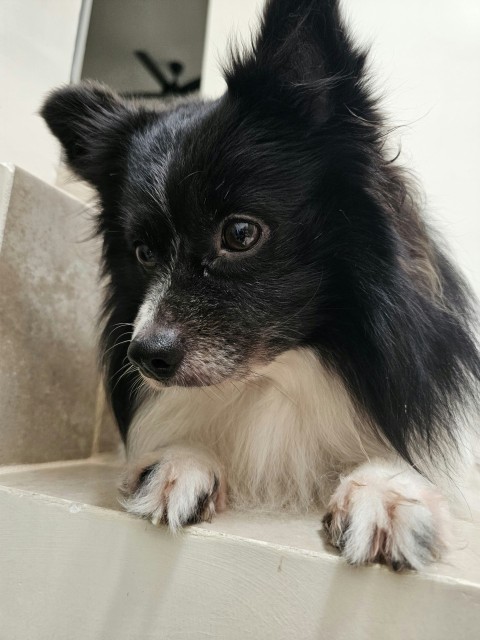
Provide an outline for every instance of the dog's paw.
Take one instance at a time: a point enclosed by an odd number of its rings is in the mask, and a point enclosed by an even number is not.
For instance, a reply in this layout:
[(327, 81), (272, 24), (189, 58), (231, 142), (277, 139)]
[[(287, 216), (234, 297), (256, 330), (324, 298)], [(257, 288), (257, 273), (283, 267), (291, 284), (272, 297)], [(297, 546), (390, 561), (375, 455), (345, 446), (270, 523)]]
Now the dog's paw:
[(324, 530), (330, 543), (339, 549), (349, 563), (356, 565), (380, 562), (396, 570), (407, 568), (418, 570), (440, 557), (445, 547), (446, 526), (448, 519), (448, 509), (443, 499), (433, 486), (414, 471), (381, 464), (366, 464), (342, 479), (331, 499), (323, 523)]
[(151, 519), (154, 524), (167, 523), (173, 532), (183, 526), (210, 520), (215, 513), (224, 509), (226, 501), (226, 489), (224, 475), (218, 463), (205, 452), (190, 447), (172, 446), (151, 453), (128, 467), (123, 477), (120, 489), (124, 497), (122, 503), (128, 512), (141, 517)]

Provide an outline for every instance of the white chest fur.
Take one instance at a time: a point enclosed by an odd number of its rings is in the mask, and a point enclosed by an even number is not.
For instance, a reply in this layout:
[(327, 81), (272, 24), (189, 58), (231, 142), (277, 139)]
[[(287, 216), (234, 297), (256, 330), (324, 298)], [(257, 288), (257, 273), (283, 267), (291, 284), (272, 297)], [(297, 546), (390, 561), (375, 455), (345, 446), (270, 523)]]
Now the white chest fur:
[(262, 503), (267, 507), (289, 506), (303, 511), (327, 499), (338, 471), (386, 451), (368, 426), (362, 423), (341, 380), (323, 366), (316, 355), (307, 348), (285, 352), (275, 361), (257, 372), (247, 381), (235, 381), (208, 388), (171, 388), (147, 399), (137, 413), (129, 431), (128, 458), (133, 460), (160, 447), (177, 443), (199, 444), (207, 448), (218, 457), (225, 470), (232, 501), (238, 504)]

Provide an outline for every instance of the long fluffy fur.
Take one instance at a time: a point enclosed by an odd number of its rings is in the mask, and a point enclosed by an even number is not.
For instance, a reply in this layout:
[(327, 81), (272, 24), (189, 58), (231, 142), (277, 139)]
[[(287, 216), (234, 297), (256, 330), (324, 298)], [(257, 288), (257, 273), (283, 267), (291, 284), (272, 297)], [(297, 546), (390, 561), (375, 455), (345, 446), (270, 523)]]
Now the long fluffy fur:
[[(351, 41), (335, 0), (272, 0), (267, 3), (260, 31), (247, 52), (233, 54), (225, 71), (229, 91), (218, 101), (189, 100), (160, 111), (125, 102), (103, 87), (88, 84), (56, 90), (48, 99), (41, 113), (63, 145), (71, 168), (97, 188), (100, 199), (99, 231), (104, 241), (103, 262), (107, 282), (102, 349), (107, 386), (121, 433), (134, 451), (179, 439), (204, 441), (227, 462), (232, 497), (308, 507), (316, 500), (328, 471), (383, 451), (385, 456), (398, 456), (424, 471), (436, 457), (447, 462), (461, 440), (467, 414), (478, 402), (480, 359), (476, 341), (472, 293), (426, 225), (422, 204), (403, 168), (385, 152), (387, 129), (367, 80), (366, 57)], [(204, 388), (169, 389), (156, 399), (136, 393), (139, 374), (128, 366), (127, 347), (141, 308), (142, 322), (153, 325), (159, 317), (181, 324), (191, 356), (191, 374), (200, 384), (221, 384)], [(244, 212), (258, 213), (270, 224), (272, 241), (246, 262), (219, 263), (209, 255), (208, 241), (224, 216)], [(163, 260), (155, 276), (146, 276), (135, 262), (134, 247), (138, 238), (157, 249)], [(143, 442), (140, 424), (147, 425), (148, 442)], [(250, 377), (261, 368), (265, 378)]]
[(227, 381), (214, 387), (180, 388), (165, 389), (161, 403), (154, 394), (143, 402), (129, 429), (129, 455), (134, 460), (173, 442), (201, 443), (216, 455), (228, 471), (230, 502), (242, 507), (260, 505), (268, 509), (286, 507), (302, 512), (315, 508), (328, 499), (341, 461), (344, 469), (384, 453), (385, 449), (359, 417), (341, 380), (323, 367), (315, 354), (309, 349), (287, 351), (270, 364), (254, 372), (245, 381)]

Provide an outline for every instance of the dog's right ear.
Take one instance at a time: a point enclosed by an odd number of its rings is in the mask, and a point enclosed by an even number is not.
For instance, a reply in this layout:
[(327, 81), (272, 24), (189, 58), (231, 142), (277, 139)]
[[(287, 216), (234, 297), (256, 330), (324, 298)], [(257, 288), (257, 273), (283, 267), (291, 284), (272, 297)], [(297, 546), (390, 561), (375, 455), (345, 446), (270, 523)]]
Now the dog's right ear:
[(336, 113), (350, 114), (352, 110), (360, 117), (370, 120), (372, 115), (370, 108), (371, 101), (365, 99), (364, 82), (364, 71), (366, 52), (356, 47), (341, 16), (339, 0), (266, 0), (259, 31), (252, 41), (252, 47), (234, 49), (224, 72), (230, 95), (250, 101), (251, 107), (261, 102), (263, 111), (267, 105), (275, 113), (285, 114), (288, 110), (296, 117), (307, 117), (311, 125), (323, 125)]
[(51, 131), (58, 139), (62, 145), (69, 167), (80, 177), (98, 188), (118, 171), (121, 165), (120, 161), (125, 152), (130, 134), (145, 116), (146, 112), (128, 103), (102, 85), (91, 83), (84, 83), (76, 86), (69, 86), (53, 91), (46, 100), (40, 112)]

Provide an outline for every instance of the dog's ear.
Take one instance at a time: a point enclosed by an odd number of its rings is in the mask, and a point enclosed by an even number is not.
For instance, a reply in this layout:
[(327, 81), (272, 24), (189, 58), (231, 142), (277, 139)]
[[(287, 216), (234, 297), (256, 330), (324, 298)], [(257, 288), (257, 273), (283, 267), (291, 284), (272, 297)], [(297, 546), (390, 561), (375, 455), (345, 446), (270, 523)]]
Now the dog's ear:
[(129, 135), (142, 118), (145, 118), (145, 112), (131, 105), (100, 84), (84, 83), (58, 89), (52, 92), (45, 102), (40, 112), (52, 132), (58, 139), (62, 145), (69, 167), (80, 177), (98, 188), (114, 174), (127, 147)]
[(246, 53), (233, 53), (230, 64), (225, 72), (229, 92), (234, 95), (251, 96), (251, 100), (269, 103), (273, 109), (289, 109), (312, 117), (319, 123), (324, 123), (335, 110), (356, 101), (360, 97), (362, 76), (366, 56), (352, 44), (340, 14), (338, 0), (267, 0), (258, 34), (250, 51)]

